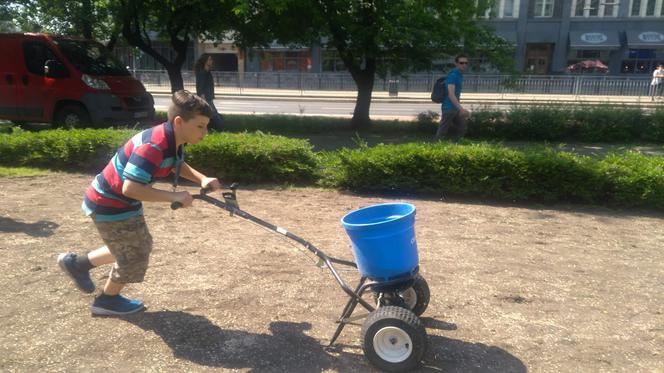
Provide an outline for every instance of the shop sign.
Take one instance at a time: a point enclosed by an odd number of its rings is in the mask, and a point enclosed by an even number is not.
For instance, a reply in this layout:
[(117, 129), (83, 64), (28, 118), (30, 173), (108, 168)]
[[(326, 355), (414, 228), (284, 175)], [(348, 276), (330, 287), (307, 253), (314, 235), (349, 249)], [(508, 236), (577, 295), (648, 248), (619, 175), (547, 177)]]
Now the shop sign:
[(654, 43), (663, 42), (664, 40), (664, 34), (658, 32), (654, 32), (650, 31), (649, 32), (645, 32), (638, 34), (638, 39), (644, 42)]
[(606, 42), (608, 39), (607, 35), (597, 32), (593, 32), (591, 33), (587, 33), (581, 34), (580, 39), (585, 42), (588, 43), (594, 44), (598, 44)]

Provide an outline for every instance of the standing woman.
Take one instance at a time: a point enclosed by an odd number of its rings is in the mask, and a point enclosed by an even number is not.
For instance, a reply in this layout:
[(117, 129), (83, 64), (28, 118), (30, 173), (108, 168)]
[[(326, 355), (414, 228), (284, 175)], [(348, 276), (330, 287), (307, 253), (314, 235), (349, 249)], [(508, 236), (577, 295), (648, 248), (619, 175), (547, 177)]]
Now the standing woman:
[(214, 92), (215, 86), (213, 77), (210, 71), (213, 65), (213, 57), (206, 53), (203, 53), (196, 62), (194, 66), (196, 85), (196, 94), (205, 100), (212, 109), (213, 115), (208, 126), (209, 129), (216, 131), (221, 131), (222, 121), (221, 115), (218, 112), (214, 104)]

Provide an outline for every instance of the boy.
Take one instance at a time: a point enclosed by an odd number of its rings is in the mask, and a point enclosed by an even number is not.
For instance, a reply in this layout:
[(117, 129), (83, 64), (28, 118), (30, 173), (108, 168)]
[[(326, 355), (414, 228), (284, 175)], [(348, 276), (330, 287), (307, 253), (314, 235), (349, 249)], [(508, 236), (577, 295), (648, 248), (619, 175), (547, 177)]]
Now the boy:
[(92, 315), (126, 315), (144, 310), (142, 301), (125, 298), (119, 294), (125, 284), (142, 282), (147, 269), (149, 256), (152, 248), (152, 238), (145, 223), (141, 201), (160, 202), (179, 202), (185, 207), (191, 206), (193, 199), (187, 191), (173, 192), (157, 189), (151, 185), (155, 177), (163, 177), (174, 172), (175, 181), (180, 176), (216, 191), (221, 186), (217, 178), (209, 178), (189, 166), (184, 160), (184, 145), (198, 143), (205, 137), (212, 110), (203, 99), (187, 91), (180, 90), (173, 94), (167, 122), (133, 136), (115, 155), (101, 173), (97, 175), (86, 191), (82, 207), (86, 214), (91, 217), (106, 245), (85, 255), (66, 253), (60, 254), (57, 261), (62, 270), (73, 279), (77, 287), (88, 294), (94, 292), (95, 286), (90, 277), (89, 269), (102, 265), (114, 263), (102, 293), (96, 297), (91, 307)]

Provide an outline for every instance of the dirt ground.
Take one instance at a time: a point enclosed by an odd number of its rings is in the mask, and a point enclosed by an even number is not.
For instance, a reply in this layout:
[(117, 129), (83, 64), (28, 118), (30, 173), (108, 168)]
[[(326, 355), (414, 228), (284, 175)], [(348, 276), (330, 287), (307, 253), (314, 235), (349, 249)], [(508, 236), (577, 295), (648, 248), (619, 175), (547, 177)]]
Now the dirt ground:
[[(313, 257), (281, 236), (199, 201), (190, 209), (171, 211), (167, 205), (146, 204), (146, 218), (156, 242), (146, 282), (128, 288), (126, 294), (146, 301), (147, 312), (123, 318), (91, 317), (89, 307), (94, 295), (81, 294), (56, 266), (56, 255), (64, 250), (83, 252), (102, 245), (93, 226), (80, 210), (81, 197), (91, 175), (56, 175), (34, 178), (0, 178), (0, 273), (2, 301), (0, 307), (0, 371), (118, 371), (154, 372), (213, 371), (291, 372), (373, 372), (361, 353), (359, 325), (347, 326), (333, 350), (323, 348), (335, 329), (335, 322), (347, 298), (327, 269), (317, 268)], [(664, 372), (664, 215), (639, 211), (619, 211), (597, 207), (523, 205), (513, 206), (464, 201), (442, 201), (405, 198), (417, 206), (416, 229), (422, 272), (431, 290), (431, 303), (422, 318), (427, 330), (429, 345), (422, 371), (469, 372)], [(243, 209), (304, 237), (332, 256), (353, 259), (348, 239), (339, 221), (347, 211), (391, 199), (344, 194), (336, 191), (298, 188), (278, 189), (261, 187), (238, 191)], [(109, 268), (93, 269), (93, 278), (100, 288)], [(350, 284), (357, 282), (357, 272), (343, 270), (342, 275)]]

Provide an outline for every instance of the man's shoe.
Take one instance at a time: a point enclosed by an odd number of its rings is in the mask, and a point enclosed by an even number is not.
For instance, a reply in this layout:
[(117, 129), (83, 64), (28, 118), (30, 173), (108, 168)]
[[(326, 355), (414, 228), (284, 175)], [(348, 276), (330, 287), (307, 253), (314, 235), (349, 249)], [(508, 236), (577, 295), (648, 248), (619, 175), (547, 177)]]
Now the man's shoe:
[(116, 316), (127, 315), (139, 312), (145, 309), (143, 302), (139, 300), (134, 300), (126, 298), (120, 295), (111, 296), (104, 294), (102, 294), (96, 297), (91, 307), (91, 311), (93, 315), (108, 316)]
[(76, 254), (70, 253), (63, 253), (58, 256), (57, 261), (59, 266), (74, 282), (77, 287), (82, 291), (86, 293), (93, 293), (95, 290), (95, 286), (90, 277), (89, 271), (79, 269), (76, 264)]

